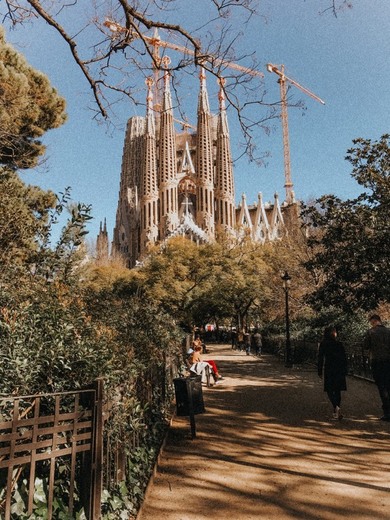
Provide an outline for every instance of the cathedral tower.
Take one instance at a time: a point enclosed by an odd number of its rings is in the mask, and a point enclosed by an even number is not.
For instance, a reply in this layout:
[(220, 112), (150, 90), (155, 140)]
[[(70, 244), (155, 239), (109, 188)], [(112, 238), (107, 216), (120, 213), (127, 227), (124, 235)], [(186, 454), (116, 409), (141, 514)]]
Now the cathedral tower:
[(140, 208), (141, 212), (140, 221), (141, 234), (140, 239), (140, 252), (141, 256), (144, 254), (148, 244), (152, 244), (156, 242), (158, 238), (158, 206), (159, 194), (157, 178), (157, 165), (156, 132), (154, 115), (153, 110), (153, 97), (152, 90), (153, 80), (149, 77), (146, 81), (147, 87), (147, 107), (145, 129), (143, 148), (142, 167), (140, 187)]
[(206, 77), (203, 67), (200, 74), (200, 90), (198, 102), (197, 120), (197, 139), (196, 162), (197, 187), (196, 194), (196, 220), (199, 227), (205, 231), (210, 238), (214, 237), (215, 228), (214, 215), (214, 169), (213, 146), (211, 131), (211, 116), (209, 106), (208, 96), (206, 88)]
[(218, 230), (224, 231), (228, 233), (233, 233), (236, 225), (234, 184), (229, 132), (226, 111), (224, 90), (223, 89), (224, 82), (222, 78), (220, 80), (219, 103), (220, 112), (218, 118), (216, 153), (216, 186), (215, 190), (216, 208), (216, 219)]
[[(179, 222), (178, 217), (177, 175), (176, 152), (176, 138), (174, 128), (171, 94), (170, 91), (170, 75), (166, 69), (164, 76), (164, 88), (162, 106), (160, 117), (159, 161), (159, 184), (160, 206), (159, 218), (160, 220), (160, 240), (162, 240), (177, 227)], [(166, 66), (169, 63), (166, 59)]]
[(127, 126), (123, 151), (122, 164), (118, 203), (116, 215), (116, 221), (113, 236), (113, 249), (118, 252), (126, 259), (128, 267), (133, 267), (140, 253), (140, 218), (139, 195), (140, 182), (142, 171), (142, 164), (140, 159), (143, 154), (143, 149), (145, 126), (145, 118), (137, 116), (129, 119)]
[[(254, 241), (261, 242), (283, 238), (297, 219), (297, 203), (280, 203), (276, 195), (274, 202), (264, 202), (260, 194), (256, 205), (248, 205), (244, 194), (239, 205), (235, 207), (235, 194), (230, 137), (225, 103), (224, 82), (220, 80), (218, 116), (212, 116), (210, 109), (204, 68), (201, 69), (197, 111), (197, 124), (195, 133), (188, 129), (192, 126), (188, 124), (182, 132), (175, 132), (171, 93), (170, 89), (169, 58), (165, 57), (163, 61), (165, 67), (161, 107), (161, 111), (153, 111), (152, 79), (147, 80), (147, 104), (145, 117), (131, 117), (128, 122), (124, 146), (119, 195), (113, 241), (113, 250), (119, 252), (124, 258), (128, 267), (133, 267), (146, 256), (148, 245), (166, 240), (173, 236), (182, 236), (199, 243), (216, 240), (218, 232), (239, 236), (243, 233), (248, 233)], [(106, 251), (107, 239), (105, 225), (98, 236)]]
[(106, 219), (104, 219), (104, 224), (102, 227), (102, 222), (100, 222), (99, 234), (98, 234), (96, 242), (96, 259), (98, 263), (107, 261), (109, 257), (109, 245), (108, 234), (107, 230)]

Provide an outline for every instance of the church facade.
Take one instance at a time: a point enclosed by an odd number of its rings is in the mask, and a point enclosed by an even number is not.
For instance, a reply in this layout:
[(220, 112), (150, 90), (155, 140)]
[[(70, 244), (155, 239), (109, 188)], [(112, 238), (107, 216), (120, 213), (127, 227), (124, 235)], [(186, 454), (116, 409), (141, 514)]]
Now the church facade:
[(184, 236), (199, 243), (217, 240), (220, 234), (236, 235), (246, 229), (254, 241), (265, 242), (283, 237), (297, 221), (298, 207), (292, 194), (288, 197), (289, 203), (280, 203), (276, 194), (273, 203), (264, 203), (260, 193), (255, 204), (248, 205), (244, 194), (237, 208), (235, 204), (235, 192), (229, 131), (222, 83), (219, 92), (219, 114), (213, 115), (210, 111), (205, 74), (201, 72), (197, 111), (197, 130), (191, 133), (187, 127), (181, 132), (175, 132), (169, 73), (165, 70), (161, 111), (155, 112), (153, 105), (152, 81), (147, 79), (147, 104), (145, 117), (134, 116), (128, 120), (123, 155), (118, 204), (112, 246), (113, 250), (120, 253), (129, 268), (134, 267), (146, 254), (150, 245), (163, 242), (174, 236)]

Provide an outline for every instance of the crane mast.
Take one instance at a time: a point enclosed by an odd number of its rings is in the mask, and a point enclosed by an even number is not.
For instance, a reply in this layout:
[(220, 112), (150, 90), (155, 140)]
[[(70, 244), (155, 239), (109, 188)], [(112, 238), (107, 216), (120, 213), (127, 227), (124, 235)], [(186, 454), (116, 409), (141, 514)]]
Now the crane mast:
[(284, 65), (281, 65), (280, 69), (276, 66), (268, 62), (267, 67), (268, 72), (272, 72), (278, 75), (279, 79), (281, 103), (281, 113), (283, 142), (284, 164), (284, 169), (286, 197), (286, 203), (292, 203), (294, 199), (293, 186), (291, 174), (291, 164), (290, 151), (289, 134), (288, 121), (287, 98), (287, 87), (286, 83), (289, 82), (303, 92), (322, 104), (326, 104), (324, 101), (309, 90), (298, 83), (294, 80), (286, 76), (284, 72)]
[(293, 202), (294, 195), (293, 192), (293, 185), (291, 175), (291, 162), (290, 151), (289, 136), (288, 121), (287, 98), (287, 92), (286, 81), (284, 75), (284, 66), (282, 66), (282, 70), (283, 74), (279, 80), (281, 100), (281, 113), (282, 125), (283, 143), (284, 165), (285, 180), (286, 200), (289, 203)]

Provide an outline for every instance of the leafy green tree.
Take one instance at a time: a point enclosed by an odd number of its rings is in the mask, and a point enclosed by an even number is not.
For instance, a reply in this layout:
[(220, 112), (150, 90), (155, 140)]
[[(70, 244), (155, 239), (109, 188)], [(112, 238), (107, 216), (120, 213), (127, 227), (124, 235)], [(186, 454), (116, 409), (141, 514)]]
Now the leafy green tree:
[(31, 286), (28, 294), (24, 291), (25, 301), (22, 301), (20, 292), (16, 300), (5, 299), (6, 291), (3, 291), (0, 299), (1, 305), (0, 333), (2, 337), (0, 353), (1, 393), (23, 395), (35, 393), (68, 390), (80, 387), (105, 373), (112, 354), (109, 338), (103, 335), (99, 337), (98, 328), (90, 322), (78, 294), (72, 293), (64, 286), (55, 284), (36, 284), (33, 292)]
[[(272, 255), (267, 247), (253, 243), (248, 237), (236, 241), (228, 240), (217, 243), (198, 246), (190, 241), (180, 238), (170, 240), (162, 249), (158, 248), (148, 257), (143, 266), (133, 270), (129, 280), (122, 279), (122, 286), (131, 292), (141, 294), (145, 300), (156, 303), (186, 329), (195, 324), (200, 325), (212, 320), (218, 323), (235, 321), (241, 326), (245, 325), (249, 320), (256, 321), (262, 317), (275, 298), (275, 280), (280, 274), (273, 272), (272, 261), (280, 257), (276, 253)], [(278, 293), (277, 302), (281, 297), (281, 282), (276, 280)]]
[(49, 80), (45, 75), (28, 65), (24, 57), (5, 41), (4, 29), (0, 27), (0, 163), (13, 169), (23, 169), (35, 167), (40, 157), (44, 154), (45, 148), (40, 139), (46, 131), (58, 127), (66, 121), (65, 109), (65, 101), (50, 84)]
[[(31, 258), (34, 265), (34, 273), (50, 280), (59, 280), (70, 285), (73, 282), (79, 283), (81, 274), (80, 270), (85, 262), (86, 258), (86, 250), (84, 239), (88, 233), (86, 229), (86, 223), (93, 218), (91, 216), (91, 206), (83, 203), (69, 203), (70, 189), (67, 189), (62, 195), (61, 199), (57, 198), (57, 204), (50, 214), (50, 221), (41, 231), (38, 241), (38, 248), (36, 254)], [(53, 246), (51, 243), (51, 233), (53, 224), (57, 223), (57, 217), (65, 208), (68, 210), (70, 215), (65, 225), (62, 229), (59, 240)]]
[(155, 248), (151, 253), (141, 268), (134, 270), (133, 286), (147, 299), (152, 302), (157, 303), (179, 323), (186, 327), (192, 322), (191, 310), (195, 299), (212, 275), (214, 262), (214, 248), (211, 244), (199, 246), (189, 240), (179, 237), (170, 240), (161, 248)]
[(352, 175), (364, 189), (359, 197), (343, 201), (332, 195), (325, 196), (317, 200), (314, 205), (304, 210), (304, 215), (309, 221), (312, 232), (309, 242), (314, 256), (305, 264), (308, 270), (317, 275), (318, 285), (312, 296), (312, 301), (317, 305), (333, 305), (348, 311), (361, 308), (366, 310), (375, 309), (382, 303), (388, 303), (390, 298), (390, 275), (388, 267), (390, 255), (390, 135), (384, 135), (377, 141), (359, 138), (353, 141), (355, 146), (349, 150), (346, 158), (353, 166)]
[(265, 250), (262, 245), (253, 243), (247, 236), (232, 243), (224, 242), (217, 246), (216, 256), (217, 260), (212, 284), (207, 294), (207, 300), (213, 303), (217, 311), (216, 318), (230, 317), (240, 328), (248, 324), (250, 315), (261, 316), (266, 306), (270, 288), (266, 281), (270, 270), (264, 259)]
[(64, 255), (66, 248), (69, 259), (71, 253), (69, 232), (74, 233), (73, 248), (80, 244), (79, 238), (85, 231), (83, 226), (88, 216), (83, 206), (73, 209), (68, 232), (64, 228), (61, 240), (64, 246), (58, 243), (54, 251), (50, 251), (49, 243), (52, 226), (58, 216), (69, 203), (69, 190), (65, 191), (62, 200), (50, 191), (45, 191), (38, 187), (26, 185), (20, 178), (16, 170), (34, 167), (45, 152), (45, 148), (40, 139), (46, 131), (61, 125), (66, 120), (64, 99), (58, 95), (46, 76), (28, 65), (24, 57), (5, 41), (4, 30), (0, 27), (0, 187), (2, 195), (0, 202), (0, 275), (4, 282), (18, 277), (32, 272), (38, 273), (51, 256), (51, 270), (54, 271), (53, 259)]
[[(0, 200), (0, 283), (8, 287), (14, 283), (18, 286), (23, 278), (24, 282), (33, 276), (51, 280), (57, 279), (69, 283), (76, 273), (78, 266), (85, 260), (84, 238), (87, 233), (85, 226), (90, 219), (90, 206), (81, 203), (72, 205), (70, 201), (70, 189), (66, 189), (59, 197), (50, 191), (46, 191), (34, 186), (25, 185), (14, 171), (0, 167), (0, 188), (3, 195)], [(57, 223), (59, 215), (65, 210), (69, 210), (70, 216), (62, 231), (56, 244), (51, 244), (52, 227)]]
[(25, 185), (16, 173), (10, 169), (0, 168), (0, 189), (1, 193), (0, 206), (0, 260), (1, 266), (20, 264), (27, 261), (29, 257), (37, 248), (36, 239), (48, 223), (50, 209), (55, 205), (56, 198), (54, 193), (45, 191), (37, 187)]

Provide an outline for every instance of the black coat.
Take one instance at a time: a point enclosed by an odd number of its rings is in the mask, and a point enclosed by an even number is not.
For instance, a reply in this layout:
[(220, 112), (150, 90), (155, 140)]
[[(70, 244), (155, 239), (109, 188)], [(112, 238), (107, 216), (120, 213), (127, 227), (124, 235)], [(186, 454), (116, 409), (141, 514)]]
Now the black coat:
[(342, 343), (333, 338), (331, 339), (324, 339), (320, 344), (318, 358), (318, 374), (321, 376), (324, 370), (324, 391), (341, 390), (346, 390), (347, 360), (344, 347)]

